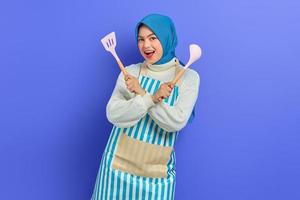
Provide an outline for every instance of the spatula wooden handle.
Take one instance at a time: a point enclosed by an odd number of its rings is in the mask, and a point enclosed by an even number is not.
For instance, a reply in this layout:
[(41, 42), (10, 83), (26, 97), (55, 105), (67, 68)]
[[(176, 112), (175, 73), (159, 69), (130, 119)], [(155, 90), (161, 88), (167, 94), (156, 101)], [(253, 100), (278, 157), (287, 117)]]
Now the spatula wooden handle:
[(185, 71), (185, 69), (180, 69), (180, 70), (177, 74), (175, 78), (173, 79), (172, 83), (174, 86), (183, 75)]
[(128, 74), (127, 71), (124, 66), (120, 60), (117, 60), (117, 62), (120, 68), (123, 73), (124, 76)]

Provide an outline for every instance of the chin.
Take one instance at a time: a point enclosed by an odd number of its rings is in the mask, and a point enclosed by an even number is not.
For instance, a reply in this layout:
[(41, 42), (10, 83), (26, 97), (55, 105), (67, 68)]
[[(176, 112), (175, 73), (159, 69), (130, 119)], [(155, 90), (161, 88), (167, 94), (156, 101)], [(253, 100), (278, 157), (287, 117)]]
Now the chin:
[(148, 64), (153, 64), (155, 62), (148, 60), (146, 60)]
[(158, 60), (157, 59), (153, 60), (155, 59), (146, 59), (145, 57), (146, 62), (150, 64), (153, 64), (157, 62)]

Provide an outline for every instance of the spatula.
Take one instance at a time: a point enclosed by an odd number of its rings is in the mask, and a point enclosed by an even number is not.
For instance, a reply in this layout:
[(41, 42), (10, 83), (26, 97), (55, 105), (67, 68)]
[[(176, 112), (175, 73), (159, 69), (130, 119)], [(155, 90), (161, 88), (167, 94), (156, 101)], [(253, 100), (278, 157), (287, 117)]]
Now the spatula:
[(173, 78), (172, 84), (174, 84), (175, 85), (182, 76), (187, 68), (193, 63), (201, 57), (202, 53), (201, 49), (198, 45), (194, 44), (192, 44), (189, 46), (190, 52), (190, 57), (188, 62), (184, 67), (184, 68), (180, 70), (180, 71), (174, 79)]
[(124, 66), (118, 56), (115, 50), (116, 44), (116, 39), (115, 32), (112, 32), (110, 33), (101, 39), (102, 45), (103, 43), (104, 48), (112, 54), (116, 60), (120, 68), (124, 75), (124, 76), (128, 74)]

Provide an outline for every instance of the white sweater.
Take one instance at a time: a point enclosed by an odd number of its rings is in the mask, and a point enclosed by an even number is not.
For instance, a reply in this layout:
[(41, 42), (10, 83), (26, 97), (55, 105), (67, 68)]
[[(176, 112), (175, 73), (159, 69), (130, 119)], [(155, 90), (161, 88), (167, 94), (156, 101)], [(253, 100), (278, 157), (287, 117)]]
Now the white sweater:
[[(143, 117), (148, 113), (153, 120), (164, 130), (170, 132), (178, 131), (185, 126), (190, 116), (198, 96), (198, 92), (200, 83), (200, 78), (197, 72), (191, 69), (187, 69), (182, 78), (182, 82), (179, 88), (179, 93), (178, 100), (172, 107), (163, 103), (154, 104), (150, 94), (146, 93), (144, 96), (136, 95), (127, 90), (125, 83), (123, 73), (119, 74), (114, 90), (106, 108), (106, 114), (109, 121), (116, 126), (121, 128), (130, 127), (134, 125)], [(147, 76), (164, 82), (168, 82), (172, 81), (175, 75), (175, 58), (167, 63), (160, 65), (148, 65), (147, 70)], [(142, 63), (126, 66), (127, 72), (133, 76), (138, 77)]]

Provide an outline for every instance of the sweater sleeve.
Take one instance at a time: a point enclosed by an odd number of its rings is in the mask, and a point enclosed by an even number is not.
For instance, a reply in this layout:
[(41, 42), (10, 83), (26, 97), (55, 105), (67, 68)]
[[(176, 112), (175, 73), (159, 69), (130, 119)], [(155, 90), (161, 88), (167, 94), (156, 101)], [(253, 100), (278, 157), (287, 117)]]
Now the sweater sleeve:
[(197, 72), (193, 70), (188, 70), (183, 77), (182, 84), (179, 88), (180, 89), (179, 93), (178, 100), (174, 105), (175, 106), (170, 106), (162, 102), (162, 103), (157, 104), (149, 109), (149, 114), (152, 118), (160, 127), (169, 132), (179, 131), (186, 125), (189, 118), (191, 114), (197, 99), (198, 95), (199, 88), (200, 82), (200, 78)]
[[(122, 73), (120, 73), (117, 80), (116, 85), (114, 89), (111, 97), (106, 107), (106, 114), (109, 121), (116, 126), (121, 128), (130, 127), (136, 124), (141, 118), (145, 116), (149, 108), (154, 105), (150, 94), (146, 93), (144, 96), (132, 94), (126, 87), (124, 77)], [(128, 70), (129, 73), (134, 76), (137, 76), (136, 73), (132, 73), (131, 70)]]

